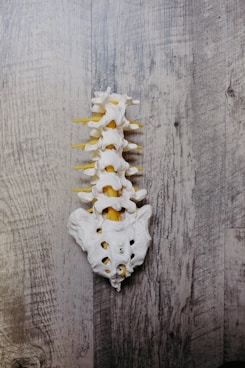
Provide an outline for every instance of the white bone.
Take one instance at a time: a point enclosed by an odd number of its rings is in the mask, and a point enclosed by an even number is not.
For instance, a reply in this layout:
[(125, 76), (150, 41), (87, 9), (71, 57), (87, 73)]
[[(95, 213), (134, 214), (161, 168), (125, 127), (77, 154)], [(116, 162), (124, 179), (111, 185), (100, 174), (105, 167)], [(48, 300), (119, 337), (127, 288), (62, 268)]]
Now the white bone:
[[(91, 128), (90, 136), (99, 139), (95, 144), (85, 144), (85, 151), (90, 151), (92, 154), (91, 158), (95, 167), (84, 170), (85, 174), (92, 177), (91, 181), (92, 189), (91, 193), (83, 192), (78, 193), (79, 198), (84, 202), (93, 202), (93, 212), (89, 213), (84, 209), (80, 208), (71, 213), (68, 222), (68, 228), (70, 233), (83, 250), (87, 252), (89, 262), (94, 272), (109, 279), (112, 286), (120, 292), (122, 280), (131, 275), (135, 268), (143, 263), (151, 240), (148, 230), (149, 221), (152, 211), (150, 204), (137, 209), (135, 202), (140, 201), (148, 194), (145, 189), (135, 191), (131, 182), (125, 177), (138, 173), (138, 169), (129, 165), (122, 156), (122, 152), (137, 149), (136, 143), (129, 143), (124, 137), (123, 130), (134, 130), (139, 128), (138, 124), (131, 123), (125, 116), (126, 106), (140, 103), (126, 95), (115, 94), (108, 88), (106, 92), (95, 92), (95, 96), (92, 100), (93, 105), (92, 112), (104, 114), (98, 122), (90, 120), (87, 125)], [(120, 214), (120, 221), (109, 220), (103, 212), (111, 207)], [(106, 190), (109, 186), (117, 193), (117, 196), (108, 196)], [(115, 129), (107, 126), (111, 121), (115, 122)], [(107, 167), (112, 167), (113, 171), (107, 171)], [(113, 144), (113, 149), (107, 148)]]

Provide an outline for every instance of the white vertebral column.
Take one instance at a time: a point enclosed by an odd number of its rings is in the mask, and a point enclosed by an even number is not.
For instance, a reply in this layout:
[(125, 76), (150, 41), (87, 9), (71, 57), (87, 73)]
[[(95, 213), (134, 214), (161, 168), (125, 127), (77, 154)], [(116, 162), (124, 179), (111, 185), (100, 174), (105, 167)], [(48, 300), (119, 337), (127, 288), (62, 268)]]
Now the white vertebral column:
[(92, 99), (94, 116), (88, 119), (77, 120), (88, 124), (91, 129), (91, 141), (86, 144), (73, 145), (92, 152), (92, 163), (81, 167), (86, 175), (91, 176), (91, 188), (77, 188), (79, 198), (85, 202), (93, 202), (91, 213), (81, 208), (76, 210), (70, 215), (68, 223), (69, 232), (88, 255), (88, 260), (96, 273), (110, 279), (111, 285), (120, 291), (122, 281), (131, 275), (135, 267), (142, 264), (151, 240), (148, 230), (148, 223), (152, 212), (150, 204), (137, 209), (135, 202), (142, 200), (146, 195), (146, 190), (135, 190), (131, 182), (125, 177), (137, 173), (139, 169), (131, 166), (123, 159), (123, 152), (142, 148), (124, 139), (124, 130), (137, 130), (142, 124), (128, 120), (125, 116), (126, 106), (139, 103), (126, 95), (112, 94), (108, 88), (106, 92), (95, 92), (95, 98)]

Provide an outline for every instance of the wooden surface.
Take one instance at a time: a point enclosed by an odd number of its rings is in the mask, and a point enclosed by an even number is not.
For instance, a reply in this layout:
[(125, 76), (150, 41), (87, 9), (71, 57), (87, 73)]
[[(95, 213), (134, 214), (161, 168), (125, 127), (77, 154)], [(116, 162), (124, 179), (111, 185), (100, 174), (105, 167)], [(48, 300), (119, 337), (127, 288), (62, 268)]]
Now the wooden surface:
[(78, 207), (79, 203), (70, 188), (79, 180), (77, 174), (70, 169), (79, 158), (79, 152), (70, 150), (70, 146), (81, 133), (78, 126), (71, 123), (71, 119), (82, 113), (89, 114), (91, 92), (90, 53), (84, 53), (90, 46), (90, 33), (89, 1), (31, 1), (1, 1), (1, 74), (1, 158), (0, 181), (1, 195), (0, 300), (0, 368), (93, 367), (93, 331), (92, 327), (93, 311), (93, 286), (92, 275), (85, 256), (74, 244), (67, 231), (66, 224), (70, 211)]
[(224, 325), (225, 329), (224, 340), (224, 348), (225, 360), (237, 361), (242, 360), (245, 362), (245, 307), (244, 309), (245, 301), (245, 290), (244, 286), (245, 272), (245, 229), (238, 228), (226, 229), (225, 254), (225, 314)]
[[(215, 368), (232, 360), (245, 360), (244, 240), (245, 218), (245, 139), (244, 34), (245, 4), (243, 0), (154, 1), (84, 0), (14, 1), (0, 1), (1, 125), (0, 197), (1, 201), (0, 252), (0, 366), (4, 368), (34, 367), (67, 368), (138, 368)], [(70, 145), (87, 139), (88, 130), (71, 123), (72, 118), (90, 115), (90, 97), (96, 89), (103, 90), (108, 86), (118, 93), (126, 92), (141, 101), (141, 106), (129, 108), (128, 115), (144, 123), (145, 128), (131, 139), (144, 146), (143, 154), (126, 156), (129, 161), (145, 168), (142, 176), (135, 178), (136, 185), (149, 191), (146, 203), (153, 204), (153, 217), (151, 223), (152, 244), (145, 263), (123, 284), (121, 293), (114, 292), (105, 279), (92, 275), (85, 256), (66, 232), (66, 224), (69, 213), (80, 205), (70, 188), (80, 184), (79, 174), (71, 170), (72, 165), (81, 164), (81, 151), (70, 151)]]
[[(232, 265), (225, 267), (224, 248), (226, 243), (226, 261), (229, 261), (229, 249), (234, 242), (225, 241), (227, 227), (244, 226), (244, 56), (244, 23), (245, 10), (243, 1), (132, 1), (102, 1), (92, 6), (92, 73), (93, 89), (104, 89), (108, 83), (119, 91), (125, 91), (142, 101), (139, 110), (131, 109), (129, 114), (145, 123), (144, 133), (136, 136), (135, 140), (144, 146), (144, 157), (135, 158), (145, 167), (144, 175), (137, 184), (148, 189), (148, 201), (153, 204), (154, 213), (151, 225), (153, 240), (145, 265), (129, 280), (125, 282), (120, 296), (111, 290), (106, 281), (95, 278), (94, 291), (95, 367), (218, 367), (225, 361), (239, 358), (239, 352), (233, 352), (245, 337), (245, 331), (241, 332), (237, 342), (224, 320), (232, 320), (224, 291), (224, 276), (228, 290), (229, 280), (236, 280), (238, 270), (232, 270)], [(238, 291), (245, 286), (243, 276), (237, 284)], [(244, 302), (241, 298), (238, 311), (243, 314)], [(228, 350), (227, 342), (231, 338), (233, 342)], [(241, 246), (235, 256), (241, 257)]]

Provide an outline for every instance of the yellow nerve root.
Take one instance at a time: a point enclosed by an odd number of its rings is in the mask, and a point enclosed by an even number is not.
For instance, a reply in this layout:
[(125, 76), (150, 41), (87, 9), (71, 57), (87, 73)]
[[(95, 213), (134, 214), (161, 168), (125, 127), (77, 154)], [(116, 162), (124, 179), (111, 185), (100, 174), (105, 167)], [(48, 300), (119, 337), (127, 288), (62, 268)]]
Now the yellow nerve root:
[(121, 219), (120, 212), (115, 210), (114, 208), (110, 207), (108, 207), (107, 219), (109, 220), (116, 221), (121, 221)]
[[(107, 219), (114, 221), (121, 221), (121, 217), (120, 212), (115, 210), (114, 208), (110, 207), (108, 207)], [(107, 194), (110, 197), (118, 197), (118, 192), (115, 190), (110, 186), (107, 186), (103, 188), (103, 192)], [(113, 167), (109, 166), (106, 168), (108, 171), (110, 170), (114, 171)]]
[(85, 146), (88, 144), (93, 145), (97, 143), (98, 141), (98, 139), (94, 139), (96, 140), (91, 140), (85, 143), (75, 144), (72, 145), (71, 148), (80, 148), (85, 149)]
[(115, 146), (112, 144), (110, 144), (106, 146), (106, 149), (112, 149), (110, 150), (115, 149)]
[(78, 123), (80, 122), (84, 124), (82, 125), (86, 125), (88, 122), (92, 121), (96, 122), (100, 121), (101, 117), (102, 116), (91, 116), (93, 117), (85, 118), (74, 119), (71, 121)]
[[(83, 123), (83, 125), (85, 125), (89, 122), (91, 121), (95, 122), (99, 122), (101, 118), (104, 114), (103, 114), (99, 116), (93, 116), (86, 118), (81, 118), (73, 119), (72, 121), (76, 123)], [(139, 126), (140, 127), (144, 127), (144, 124), (141, 123), (130, 119), (126, 119), (132, 124), (134, 124)], [(115, 105), (119, 103), (116, 101), (110, 101)]]
[(105, 166), (105, 171), (110, 172), (114, 172), (115, 171), (113, 167), (114, 166), (107, 166), (106, 168)]
[(124, 264), (120, 264), (119, 266), (122, 270), (121, 277), (124, 278), (126, 277), (126, 266)]
[(105, 193), (110, 197), (117, 197), (118, 195), (117, 191), (115, 190), (110, 186), (107, 186), (103, 188), (103, 192)]
[(86, 188), (72, 188), (72, 191), (75, 192), (91, 192), (92, 191), (92, 187), (88, 187)]
[(115, 120), (112, 120), (108, 125), (107, 123), (107, 127), (114, 129), (116, 128), (116, 124)]
[(91, 168), (94, 168), (95, 167), (95, 163), (92, 163), (90, 164), (78, 166), (74, 166), (73, 168), (74, 170), (78, 170), (83, 169), (83, 170)]
[(110, 258), (108, 257), (106, 257), (102, 259), (102, 262), (106, 265), (110, 262)]
[(105, 241), (104, 240), (101, 244), (102, 248), (104, 249), (108, 249), (109, 244)]

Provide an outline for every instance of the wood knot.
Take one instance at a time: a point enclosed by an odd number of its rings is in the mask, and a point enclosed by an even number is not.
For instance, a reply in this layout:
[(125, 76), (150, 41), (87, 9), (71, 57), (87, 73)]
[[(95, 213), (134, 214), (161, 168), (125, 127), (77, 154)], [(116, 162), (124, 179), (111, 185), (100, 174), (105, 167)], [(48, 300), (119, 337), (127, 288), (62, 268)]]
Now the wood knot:
[(227, 89), (227, 91), (226, 92), (229, 97), (235, 97), (235, 94), (233, 88), (232, 89), (231, 84)]
[(22, 358), (17, 358), (13, 360), (12, 359), (11, 366), (9, 367), (14, 368), (41, 368), (43, 367), (43, 363), (37, 358), (25, 357), (20, 357)]

